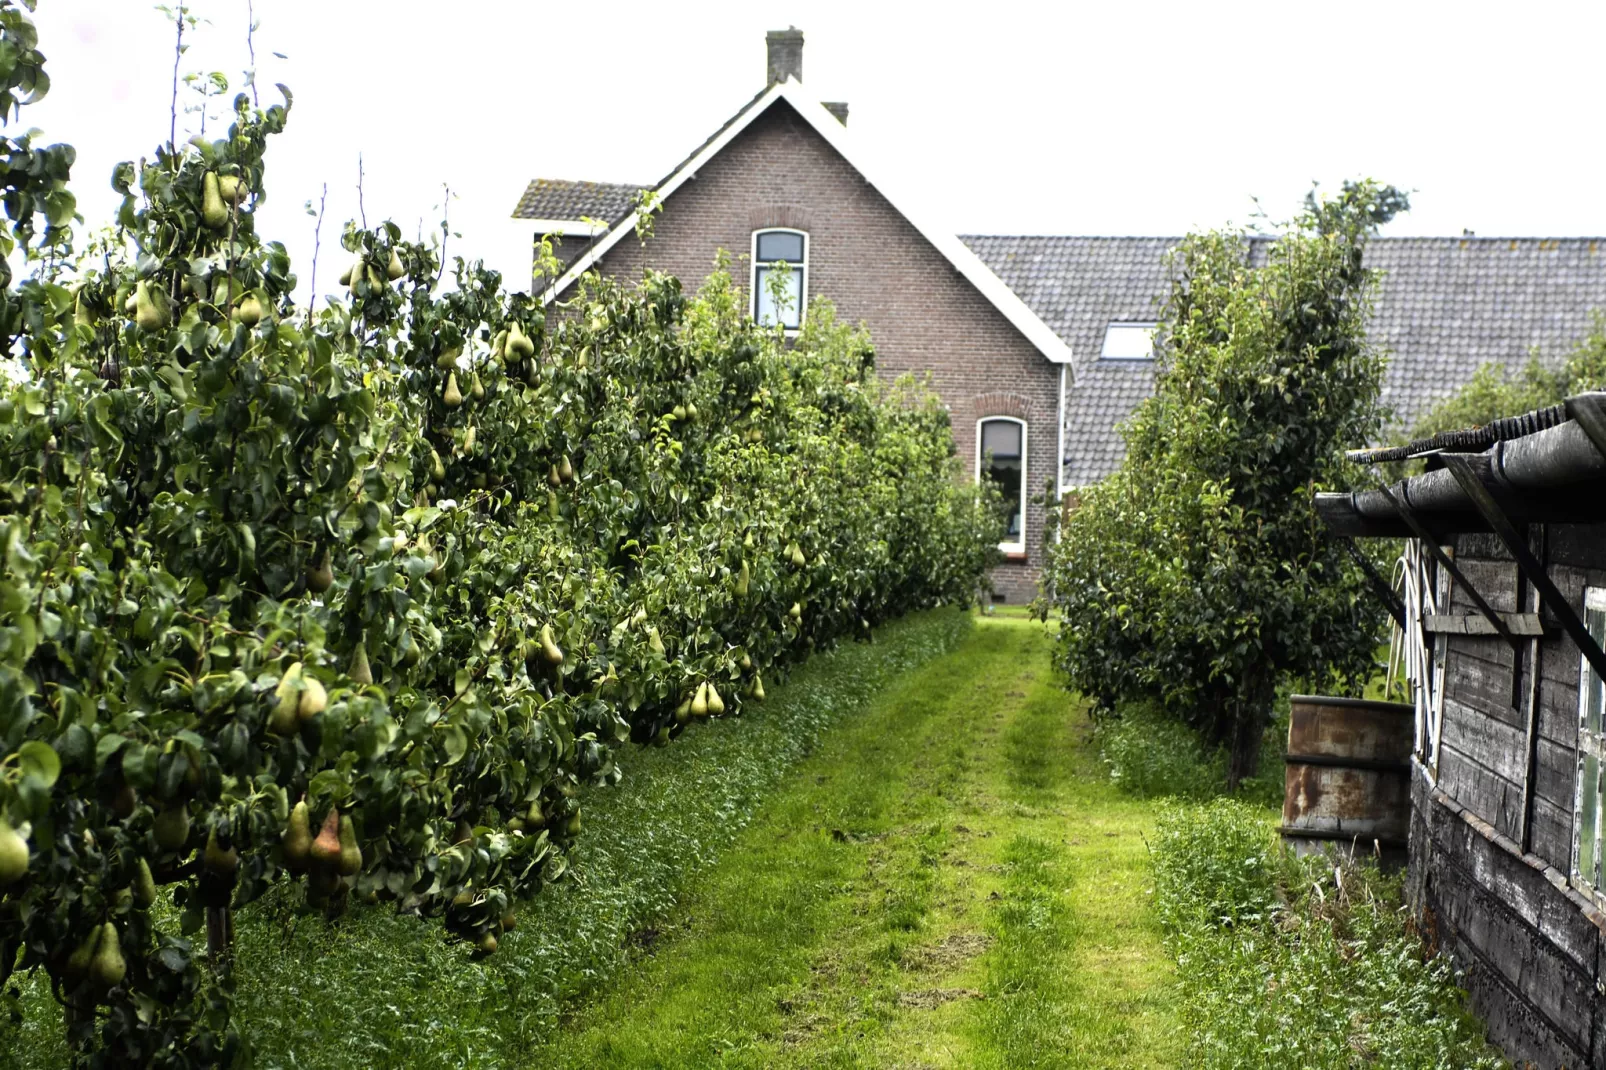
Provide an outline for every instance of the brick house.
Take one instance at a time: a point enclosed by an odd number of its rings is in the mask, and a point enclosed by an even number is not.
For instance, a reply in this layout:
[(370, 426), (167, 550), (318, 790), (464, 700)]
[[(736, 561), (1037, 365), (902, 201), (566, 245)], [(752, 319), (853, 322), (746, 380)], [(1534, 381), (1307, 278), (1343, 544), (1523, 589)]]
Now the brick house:
[[(522, 196), (515, 216), (532, 222), (534, 234), (560, 234), (568, 270), (546, 293), (556, 299), (586, 270), (635, 279), (648, 266), (692, 281), (707, 276), (719, 249), (744, 257), (736, 276), (755, 296), (755, 316), (794, 325), (808, 300), (829, 296), (843, 321), (869, 324), (883, 374), (927, 373), (950, 410), (958, 452), (973, 477), (985, 449), (992, 474), (1017, 505), (1003, 564), (993, 575), (998, 594), (1017, 603), (1033, 597), (1041, 554), (1042, 508), (1029, 501), (1056, 473), (1060, 416), (1070, 348), (954, 235), (920, 219), (852, 161), (845, 124), (847, 105), (819, 103), (801, 89), (802, 33), (792, 29), (769, 34), (769, 85), (653, 189), (663, 204), (650, 242), (634, 240), (636, 185), (535, 181)], [(790, 264), (792, 307), (772, 309), (761, 277), (782, 261)], [(580, 217), (609, 221), (601, 228)]]
[[(737, 279), (748, 288), (755, 318), (794, 317), (816, 295), (830, 297), (843, 321), (868, 324), (883, 373), (926, 372), (950, 411), (956, 445), (970, 478), (993, 477), (1017, 507), (1004, 563), (992, 577), (999, 597), (1015, 603), (1033, 598), (1042, 558), (1043, 509), (1029, 500), (1052, 481), (1057, 492), (1099, 480), (1119, 466), (1124, 449), (1117, 426), (1154, 387), (1150, 331), (1170, 286), (1163, 258), (1176, 239), (1157, 237), (957, 236), (910, 209), (909, 201), (865, 173), (851, 151), (847, 105), (814, 100), (802, 87), (802, 31), (793, 29), (767, 34), (767, 86), (659, 183), (643, 184), (534, 180), (513, 213), (533, 238), (556, 234), (566, 272), (544, 292), (555, 301), (587, 270), (632, 279), (650, 266), (694, 283), (708, 274), (720, 249), (737, 256)], [(1394, 353), (1384, 396), (1406, 423), (1468, 378), (1487, 359), (1518, 366), (1535, 346), (1546, 356), (1558, 354), (1588, 329), (1590, 310), (1606, 306), (1606, 262), (1593, 239), (1481, 239), (1469, 237), (1374, 239), (1368, 262), (1388, 271), (1373, 319), (1373, 334)], [(663, 208), (646, 246), (634, 239), (637, 193), (655, 190)], [(771, 309), (760, 279), (784, 262), (791, 308)], [(1252, 239), (1249, 256), (1263, 260), (1270, 239)]]

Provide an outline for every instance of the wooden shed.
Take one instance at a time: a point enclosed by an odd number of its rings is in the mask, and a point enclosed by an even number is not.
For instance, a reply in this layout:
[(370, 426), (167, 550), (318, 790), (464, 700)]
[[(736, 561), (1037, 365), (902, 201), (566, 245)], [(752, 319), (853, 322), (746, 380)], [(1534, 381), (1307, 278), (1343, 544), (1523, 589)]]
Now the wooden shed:
[(1408, 894), (1426, 935), (1452, 955), (1493, 1039), (1513, 1060), (1543, 1067), (1606, 1067), (1606, 875), (1602, 854), (1606, 638), (1606, 394), (1589, 394), (1556, 407), (1395, 449), (1355, 451), (1354, 459), (1375, 464), (1420, 458), (1425, 472), (1351, 493), (1318, 495), (1317, 510), (1334, 533), (1405, 540), (1395, 584), (1376, 583), (1402, 631), (1416, 720), (1408, 849)]

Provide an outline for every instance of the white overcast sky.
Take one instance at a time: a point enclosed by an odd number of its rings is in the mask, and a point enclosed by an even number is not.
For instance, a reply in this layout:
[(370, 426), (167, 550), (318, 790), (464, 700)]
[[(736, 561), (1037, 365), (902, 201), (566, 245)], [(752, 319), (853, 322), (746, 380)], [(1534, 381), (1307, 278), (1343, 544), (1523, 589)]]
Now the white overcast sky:
[[(305, 287), (314, 229), (302, 206), (329, 184), (319, 291), (329, 292), (346, 255), (335, 251), (341, 221), (356, 215), (358, 155), (364, 158), (367, 219), (395, 218), (409, 234), (439, 219), (443, 183), (453, 188), (454, 251), (484, 258), (507, 271), (527, 272), (526, 240), (508, 216), (531, 176), (653, 183), (764, 86), (764, 31), (794, 24), (806, 32), (803, 85), (819, 99), (849, 101), (853, 149), (894, 192), (912, 193), (938, 225), (960, 233), (1170, 234), (1250, 219), (1257, 196), (1275, 219), (1288, 216), (1309, 184), (1369, 175), (1415, 190), (1413, 213), (1387, 228), (1389, 234), (1606, 235), (1600, 44), (1606, 37), (1606, 3), (1273, 2), (896, 4), (803, 2), (630, 4), (611, 0), (255, 0), (258, 83), (266, 104), (281, 81), (296, 94), (289, 130), (272, 147), (260, 233), (288, 244)], [(54, 89), (22, 121), (78, 148), (74, 187), (91, 223), (105, 222), (117, 203), (106, 181), (115, 162), (149, 153), (168, 133), (172, 28), (147, 0), (41, 0), (36, 18)], [(194, 0), (202, 25), (180, 69), (238, 74), (246, 67), (246, 0)]]

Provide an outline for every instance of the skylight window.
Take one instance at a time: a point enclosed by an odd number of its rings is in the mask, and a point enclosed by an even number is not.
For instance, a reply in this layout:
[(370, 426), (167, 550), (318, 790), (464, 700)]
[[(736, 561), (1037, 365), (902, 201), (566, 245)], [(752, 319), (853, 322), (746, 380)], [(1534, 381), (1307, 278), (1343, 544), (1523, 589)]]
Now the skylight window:
[(1150, 322), (1111, 322), (1107, 327), (1100, 359), (1105, 360), (1149, 360), (1154, 358), (1154, 336), (1157, 324)]

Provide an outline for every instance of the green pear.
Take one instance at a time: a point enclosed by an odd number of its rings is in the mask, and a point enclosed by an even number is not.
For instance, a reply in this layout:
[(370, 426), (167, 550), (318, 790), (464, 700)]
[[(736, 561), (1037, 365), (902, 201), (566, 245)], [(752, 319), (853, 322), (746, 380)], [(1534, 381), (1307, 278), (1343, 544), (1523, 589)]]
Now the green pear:
[(15, 882), (25, 875), (29, 867), (29, 848), (26, 840), (0, 816), (0, 887)]
[(396, 249), (391, 248), (386, 270), (386, 276), (391, 281), (400, 280), (405, 274), (405, 269)]
[(247, 327), (254, 327), (263, 319), (263, 307), (255, 293), (247, 293), (233, 312), (233, 318)]
[(142, 280), (136, 284), (135, 295), (135, 320), (137, 328), (147, 333), (153, 333), (166, 329), (170, 322), (170, 316), (165, 293), (160, 287), (152, 289), (147, 281)]
[(218, 177), (218, 188), (221, 199), (228, 204), (238, 205), (244, 202), (249, 195), (249, 188), (241, 176), (231, 175), (223, 175)]
[(307, 676), (297, 704), (297, 716), (302, 721), (310, 720), (323, 712), (327, 705), (327, 691), (320, 681), (313, 677)]
[(98, 946), (90, 963), (88, 972), (90, 979), (105, 988), (114, 987), (123, 981), (126, 971), (126, 962), (121, 952), (119, 935), (114, 924), (108, 920), (101, 927), (101, 934)]
[(356, 840), (353, 823), (349, 815), (344, 815), (340, 818), (338, 838), (340, 846), (337, 869), (340, 874), (348, 877), (356, 875), (362, 868), (362, 854)]
[(235, 873), (239, 865), (238, 851), (232, 847), (225, 850), (220, 846), (215, 825), (209, 832), (207, 842), (203, 851), (202, 864), (206, 870), (215, 875), (227, 877)]
[(750, 584), (750, 568), (748, 562), (744, 560), (741, 564), (735, 588), (736, 597), (744, 598), (748, 595)]
[(348, 675), (353, 681), (362, 686), (371, 685), (374, 681), (366, 649), (365, 642), (360, 642), (353, 656)]
[(297, 729), (298, 721), (298, 711), (300, 695), (296, 686), (302, 675), (302, 662), (295, 662), (287, 669), (276, 688), (275, 693), (277, 701), (268, 721), (269, 729), (281, 735), (288, 735)]
[(710, 712), (708, 698), (709, 684), (705, 681), (699, 685), (691, 702), (690, 711), (693, 716), (700, 718), (708, 716)]
[(550, 623), (543, 625), (540, 635), (540, 643), (542, 654), (549, 663), (555, 665), (561, 665), (564, 660), (564, 653), (555, 642)]
[(157, 895), (157, 888), (148, 862), (142, 856), (137, 862), (134, 882), (131, 886), (135, 904), (143, 909), (147, 909), (155, 903)]
[(533, 342), (524, 332), (520, 323), (515, 320), (510, 323), (507, 344), (507, 349), (519, 358), (526, 359), (534, 356), (535, 350)]
[(175, 852), (184, 848), (188, 841), (191, 822), (187, 806), (180, 804), (159, 810), (153, 819), (153, 829), (157, 845), (166, 851)]
[(229, 221), (229, 213), (221, 195), (219, 179), (215, 172), (207, 172), (203, 180), (203, 194), (202, 219), (206, 226), (215, 230), (223, 229)]
[(69, 978), (76, 980), (83, 978), (88, 972), (91, 963), (94, 959), (104, 930), (96, 924), (68, 957), (64, 965), (64, 971)]
[(312, 844), (309, 813), (306, 801), (302, 798), (292, 809), (287, 827), (282, 839), (284, 854), (288, 868), (295, 872), (302, 870), (307, 866)]
[(454, 409), (462, 405), (463, 398), (457, 382), (455, 371), (451, 371), (441, 397), (446, 407)]
[(307, 580), (309, 588), (316, 593), (326, 592), (334, 583), (334, 576), (332, 568), (331, 552), (329, 548), (325, 547), (323, 557), (318, 565), (308, 570), (307, 575)]

